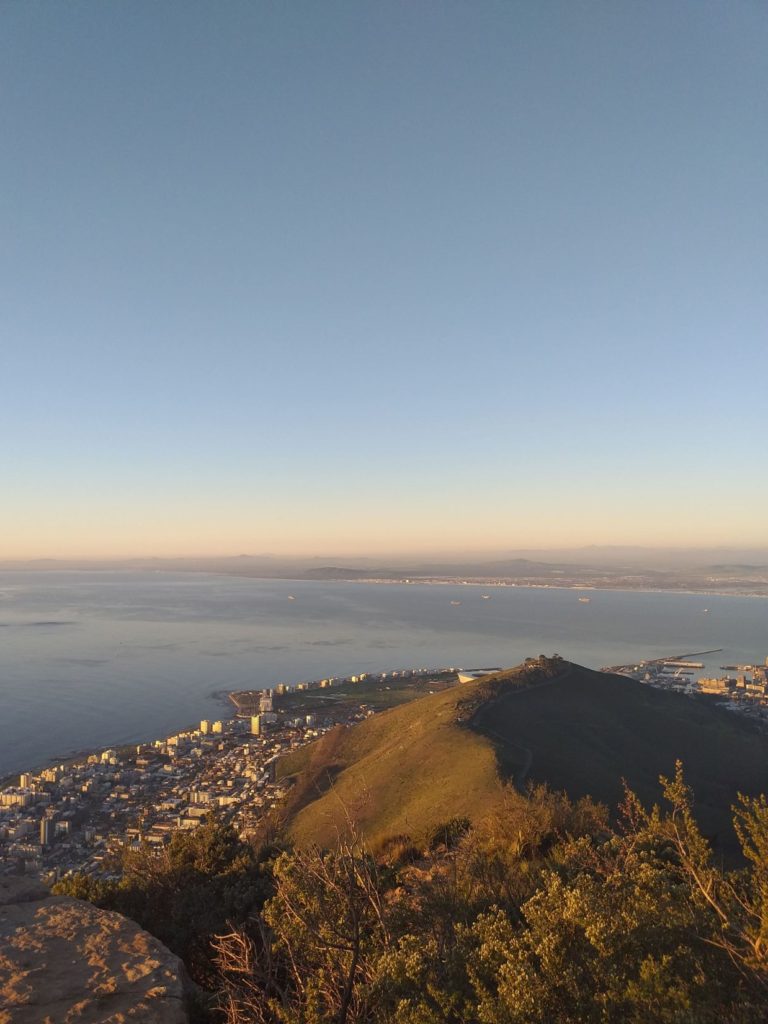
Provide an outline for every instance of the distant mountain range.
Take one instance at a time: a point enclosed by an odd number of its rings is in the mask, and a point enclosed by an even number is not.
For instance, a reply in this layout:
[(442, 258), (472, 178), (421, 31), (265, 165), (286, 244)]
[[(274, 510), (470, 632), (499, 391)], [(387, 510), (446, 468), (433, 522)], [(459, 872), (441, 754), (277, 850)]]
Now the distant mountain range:
[[(666, 552), (651, 549), (587, 548), (576, 551), (550, 551), (550, 559), (520, 555), (490, 558), (457, 557), (438, 559), (355, 559), (285, 558), (269, 556), (109, 559), (90, 560), (72, 559), (3, 560), (0, 565), (2, 571), (87, 571), (197, 572), (269, 579), (340, 581), (452, 582), (465, 581), (515, 583), (519, 585), (578, 586), (612, 589), (682, 590), (768, 595), (768, 551), (709, 550)], [(573, 560), (576, 554), (582, 555), (581, 561)]]
[(325, 566), (307, 569), (305, 573), (306, 578), (325, 579), (360, 579), (364, 578), (393, 579), (466, 578), (470, 577), (497, 578), (518, 578), (536, 576), (555, 576), (580, 568), (587, 571), (587, 566), (563, 565), (534, 561), (522, 558), (507, 560), (471, 563), (453, 562), (427, 563), (395, 568), (375, 565), (365, 567), (341, 566)]

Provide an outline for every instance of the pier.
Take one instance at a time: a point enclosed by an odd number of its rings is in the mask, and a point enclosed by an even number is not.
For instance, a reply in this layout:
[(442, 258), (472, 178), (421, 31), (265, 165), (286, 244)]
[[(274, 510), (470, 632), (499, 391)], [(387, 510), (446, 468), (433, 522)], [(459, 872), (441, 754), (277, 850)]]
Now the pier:
[[(685, 666), (685, 663), (690, 659), (718, 653), (722, 653), (722, 648), (698, 652), (691, 652), (653, 659), (645, 660), (643, 664), (676, 664)], [(697, 663), (692, 667), (705, 667)]]

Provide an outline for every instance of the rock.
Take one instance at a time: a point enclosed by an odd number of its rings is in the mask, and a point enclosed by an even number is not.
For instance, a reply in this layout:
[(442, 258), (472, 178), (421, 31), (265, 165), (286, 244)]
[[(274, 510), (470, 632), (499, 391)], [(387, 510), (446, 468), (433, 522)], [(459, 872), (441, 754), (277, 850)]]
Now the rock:
[(184, 1004), (184, 970), (181, 961), (152, 936), (126, 917), (65, 896), (53, 896), (39, 883), (25, 877), (0, 878), (0, 1024), (188, 1024)]

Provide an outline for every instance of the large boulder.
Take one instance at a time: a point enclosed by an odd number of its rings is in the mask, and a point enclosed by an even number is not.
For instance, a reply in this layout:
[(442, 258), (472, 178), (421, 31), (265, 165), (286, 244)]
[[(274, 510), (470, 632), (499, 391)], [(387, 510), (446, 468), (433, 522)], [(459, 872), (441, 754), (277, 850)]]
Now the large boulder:
[(0, 877), (0, 1024), (188, 1024), (184, 1004), (184, 972), (180, 960), (151, 935), (121, 915), (101, 910), (88, 903), (63, 896), (53, 896), (37, 882), (23, 877)]

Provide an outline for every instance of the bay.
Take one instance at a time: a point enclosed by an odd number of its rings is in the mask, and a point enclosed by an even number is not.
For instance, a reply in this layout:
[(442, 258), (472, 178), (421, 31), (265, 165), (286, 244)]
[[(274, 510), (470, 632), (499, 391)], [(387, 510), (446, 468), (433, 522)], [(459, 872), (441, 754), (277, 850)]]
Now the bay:
[(581, 591), (537, 588), (276, 581), (186, 573), (86, 572), (4, 572), (0, 574), (0, 775), (33, 768), (72, 752), (135, 742), (169, 734), (204, 717), (217, 718), (230, 712), (216, 693), (336, 675), (411, 667), (513, 665), (532, 655), (550, 652), (591, 667), (716, 648), (723, 652), (704, 659), (708, 672), (728, 663), (762, 661), (768, 652), (768, 601), (752, 598), (658, 592), (589, 591), (590, 603), (578, 602)]

